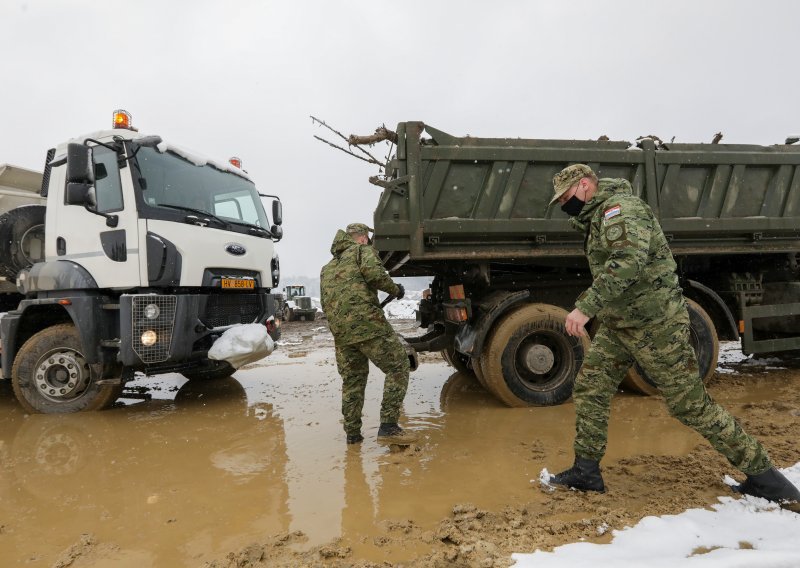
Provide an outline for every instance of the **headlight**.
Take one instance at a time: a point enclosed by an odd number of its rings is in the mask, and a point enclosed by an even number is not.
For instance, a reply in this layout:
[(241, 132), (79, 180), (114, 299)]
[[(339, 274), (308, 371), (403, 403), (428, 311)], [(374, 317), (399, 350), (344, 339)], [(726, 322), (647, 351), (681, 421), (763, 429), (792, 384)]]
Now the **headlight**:
[(155, 331), (151, 330), (147, 330), (142, 333), (141, 338), (141, 343), (145, 346), (150, 346), (154, 345), (157, 341), (157, 335)]
[(160, 310), (158, 306), (154, 304), (148, 304), (144, 309), (144, 314), (147, 319), (155, 319), (160, 315)]

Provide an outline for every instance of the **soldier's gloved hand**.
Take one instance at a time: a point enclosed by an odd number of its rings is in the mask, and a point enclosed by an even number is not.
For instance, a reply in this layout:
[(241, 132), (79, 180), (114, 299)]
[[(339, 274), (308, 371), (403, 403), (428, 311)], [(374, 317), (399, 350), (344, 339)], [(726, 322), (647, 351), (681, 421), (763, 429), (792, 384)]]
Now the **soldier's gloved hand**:
[(405, 290), (402, 284), (397, 284), (398, 290), (396, 297), (397, 299), (401, 299), (403, 298), (405, 294)]

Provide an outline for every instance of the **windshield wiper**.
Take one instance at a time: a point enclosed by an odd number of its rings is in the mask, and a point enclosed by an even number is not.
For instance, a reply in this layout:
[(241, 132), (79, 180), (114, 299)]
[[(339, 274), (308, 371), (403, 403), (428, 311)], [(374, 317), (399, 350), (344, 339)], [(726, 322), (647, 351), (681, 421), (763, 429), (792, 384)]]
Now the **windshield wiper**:
[(248, 222), (240, 221), (235, 221), (231, 220), (228, 222), (235, 225), (244, 226), (263, 234), (267, 235), (271, 235), (270, 231), (264, 228), (254, 224)]
[(184, 206), (167, 204), (158, 204), (157, 206), (192, 212), (209, 218), (214, 220), (218, 222), (222, 227), (226, 228), (231, 227), (229, 223), (210, 213), (202, 210), (188, 207)]

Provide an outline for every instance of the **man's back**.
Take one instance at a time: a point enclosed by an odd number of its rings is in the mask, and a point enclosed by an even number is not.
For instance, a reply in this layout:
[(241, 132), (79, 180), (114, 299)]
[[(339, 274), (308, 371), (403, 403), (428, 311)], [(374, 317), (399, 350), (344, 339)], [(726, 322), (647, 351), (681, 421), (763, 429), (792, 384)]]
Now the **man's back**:
[(346, 232), (339, 230), (330, 248), (334, 258), (321, 269), (321, 303), (337, 345), (348, 345), (376, 337), (394, 333), (378, 303), (377, 289), (392, 293), (397, 289), (384, 269), (373, 249), (367, 245), (359, 245)]

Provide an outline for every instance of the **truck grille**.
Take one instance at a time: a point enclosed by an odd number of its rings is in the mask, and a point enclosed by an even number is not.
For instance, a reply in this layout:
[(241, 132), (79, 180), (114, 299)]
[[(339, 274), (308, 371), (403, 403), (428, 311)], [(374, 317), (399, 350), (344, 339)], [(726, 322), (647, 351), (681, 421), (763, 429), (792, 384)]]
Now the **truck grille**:
[[(175, 296), (167, 295), (136, 295), (132, 297), (132, 337), (133, 349), (143, 362), (148, 364), (166, 361), (169, 357), (175, 318), (177, 300)], [(155, 332), (157, 338), (155, 344), (148, 346), (144, 345), (141, 340), (142, 336), (146, 331)], [(155, 305), (158, 309), (158, 317), (149, 320), (145, 315), (145, 307), (151, 304)]]
[(312, 302), (310, 297), (296, 297), (294, 300), (298, 308), (306, 310), (310, 310), (313, 309)]
[(205, 313), (201, 319), (207, 327), (216, 327), (255, 322), (263, 312), (262, 299), (258, 294), (246, 294), (234, 293), (232, 294), (213, 294), (208, 297)]

